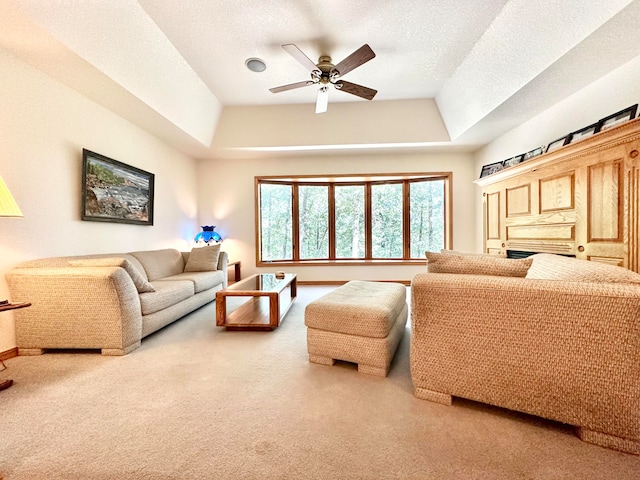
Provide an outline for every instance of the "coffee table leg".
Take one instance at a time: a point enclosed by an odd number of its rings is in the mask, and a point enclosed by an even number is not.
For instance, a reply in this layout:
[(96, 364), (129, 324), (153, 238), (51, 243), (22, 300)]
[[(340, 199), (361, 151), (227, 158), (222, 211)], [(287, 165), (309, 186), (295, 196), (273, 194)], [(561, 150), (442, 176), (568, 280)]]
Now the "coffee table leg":
[(279, 324), (279, 293), (269, 293), (270, 315), (270, 321), (269, 323), (272, 328), (273, 329), (277, 328)]
[(226, 316), (226, 295), (222, 295), (218, 294), (216, 297), (216, 326), (225, 326)]

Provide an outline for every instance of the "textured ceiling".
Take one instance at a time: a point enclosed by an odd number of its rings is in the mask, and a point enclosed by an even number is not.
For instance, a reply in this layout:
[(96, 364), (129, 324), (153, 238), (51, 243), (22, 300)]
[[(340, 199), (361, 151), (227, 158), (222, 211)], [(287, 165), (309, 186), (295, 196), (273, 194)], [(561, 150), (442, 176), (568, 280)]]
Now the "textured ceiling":
[[(481, 0), (269, 0), (224, 1), (220, 0), (91, 0), (82, 2), (43, 0), (4, 0), (0, 5), (0, 46), (141, 126), (197, 156), (216, 156), (210, 149), (223, 109), (298, 104), (314, 104), (316, 86), (272, 94), (268, 88), (308, 79), (308, 72), (280, 46), (293, 42), (315, 63), (320, 55), (330, 55), (335, 64), (367, 42), (377, 57), (344, 76), (346, 80), (378, 90), (371, 112), (398, 101), (434, 99), (452, 145), (478, 147), (527, 119), (522, 106), (531, 117), (640, 54), (640, 0)], [(356, 96), (332, 90), (328, 106), (350, 102), (368, 103)], [(265, 60), (268, 69), (260, 74), (249, 71), (243, 63), (252, 56)], [(309, 124), (322, 121), (309, 118)]]
[[(433, 97), (437, 94), (499, 12), (506, 0), (463, 1), (437, 0), (426, 1), (342, 0), (289, 0), (232, 2), (191, 0), (178, 2), (160, 2), (152, 0), (141, 0), (143, 7), (223, 104), (234, 105), (309, 103), (315, 101), (314, 87), (273, 95), (268, 88), (310, 78), (304, 67), (282, 49), (281, 44), (294, 43), (315, 63), (321, 54), (331, 56), (335, 64), (367, 42), (378, 56), (347, 75), (345, 79), (378, 90), (377, 100), (388, 100)], [(243, 62), (250, 57), (259, 57), (267, 63), (267, 71), (258, 74), (247, 71)], [(361, 101), (356, 97), (336, 92), (330, 101)]]

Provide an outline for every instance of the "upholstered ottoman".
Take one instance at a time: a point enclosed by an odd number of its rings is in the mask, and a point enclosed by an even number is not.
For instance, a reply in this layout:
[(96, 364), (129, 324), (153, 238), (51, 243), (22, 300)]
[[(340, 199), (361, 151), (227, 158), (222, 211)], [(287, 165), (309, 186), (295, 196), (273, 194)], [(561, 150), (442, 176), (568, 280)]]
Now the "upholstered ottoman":
[(403, 284), (360, 281), (350, 281), (307, 305), (305, 312), (305, 324), (307, 328), (307, 343), (310, 362), (332, 365), (338, 360), (357, 363), (359, 372), (381, 376), (386, 376), (398, 345), (404, 333), (408, 314), (408, 307), (406, 301), (406, 288)]

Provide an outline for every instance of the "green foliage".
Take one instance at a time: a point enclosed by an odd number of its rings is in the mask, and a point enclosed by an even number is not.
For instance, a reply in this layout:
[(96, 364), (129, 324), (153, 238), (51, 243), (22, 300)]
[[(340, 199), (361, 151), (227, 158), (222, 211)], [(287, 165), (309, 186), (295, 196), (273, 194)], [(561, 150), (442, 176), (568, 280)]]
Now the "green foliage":
[[(410, 258), (424, 258), (425, 250), (438, 251), (444, 247), (445, 231), (445, 180), (421, 180), (408, 182), (409, 206)], [(260, 187), (260, 230), (262, 261), (293, 260), (293, 189), (291, 185), (262, 183)], [(375, 183), (371, 185), (371, 214), (372, 230), (371, 235), (372, 257), (376, 259), (402, 259), (404, 254), (403, 225), (403, 182), (390, 183)], [(300, 259), (329, 259), (329, 187), (325, 185), (299, 185), (298, 190), (298, 209)], [(336, 259), (365, 258), (365, 185), (342, 185), (336, 184), (334, 188), (335, 212), (335, 237)]]
[(364, 187), (359, 185), (357, 186), (335, 186), (336, 230), (336, 258), (365, 258), (365, 252), (364, 195)]
[(290, 185), (261, 184), (260, 189), (260, 213), (262, 259), (263, 261), (278, 260), (289, 260), (293, 258), (292, 235), (292, 190)]
[(123, 185), (125, 182), (124, 178), (120, 177), (116, 175), (109, 169), (97, 163), (88, 162), (87, 167), (87, 173), (95, 175), (99, 181), (103, 182), (110, 185)]
[(299, 186), (299, 223), (300, 245), (300, 259), (327, 259), (329, 254), (328, 235), (329, 222), (328, 215), (328, 186)]
[(439, 180), (425, 182), (410, 182), (410, 227), (411, 235), (410, 244), (411, 258), (424, 258), (424, 251), (438, 251), (444, 247), (445, 220), (444, 201), (444, 180)]
[(373, 258), (402, 258), (403, 254), (403, 238), (402, 183), (395, 183), (393, 184), (384, 184), (372, 185), (371, 193), (372, 199), (372, 254)]

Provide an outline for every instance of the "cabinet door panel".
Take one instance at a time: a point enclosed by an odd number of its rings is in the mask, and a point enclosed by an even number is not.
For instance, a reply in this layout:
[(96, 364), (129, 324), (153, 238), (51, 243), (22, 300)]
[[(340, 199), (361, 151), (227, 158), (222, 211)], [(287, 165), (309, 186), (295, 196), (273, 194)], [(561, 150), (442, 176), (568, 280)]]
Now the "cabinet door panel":
[(587, 258), (588, 260), (593, 261), (604, 263), (616, 266), (624, 266), (624, 259), (622, 258), (614, 258), (589, 255)]
[(544, 213), (561, 210), (566, 210), (573, 209), (575, 204), (575, 177), (574, 172), (568, 172), (564, 175), (539, 180), (539, 191), (540, 213)]
[(575, 226), (570, 224), (561, 225), (534, 225), (512, 226), (507, 226), (507, 240), (526, 240), (552, 240), (571, 241), (575, 240)]
[(506, 188), (507, 217), (511, 217), (519, 215), (531, 215), (531, 189), (529, 184), (524, 185), (513, 188)]
[(627, 175), (627, 190), (629, 193), (628, 205), (627, 222), (628, 263), (628, 267), (636, 272), (640, 271), (640, 161), (636, 159), (631, 166)]
[(614, 161), (588, 166), (588, 183), (587, 187), (588, 207), (587, 221), (588, 225), (588, 242), (623, 242), (623, 214), (624, 206), (623, 161)]
[(500, 239), (500, 193), (498, 192), (487, 194), (487, 240)]

